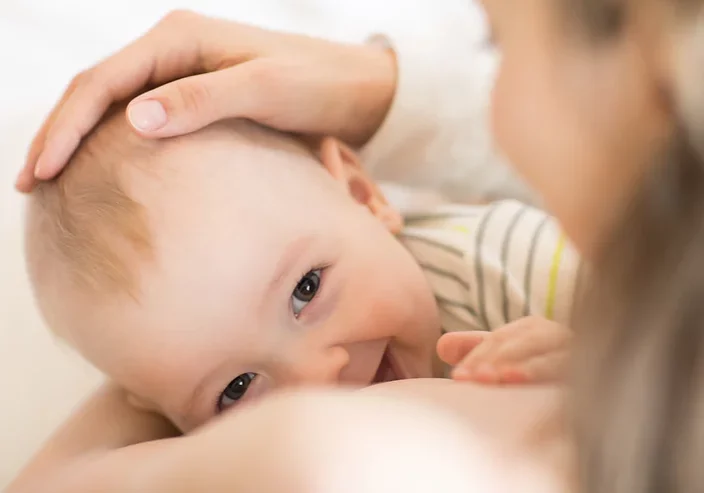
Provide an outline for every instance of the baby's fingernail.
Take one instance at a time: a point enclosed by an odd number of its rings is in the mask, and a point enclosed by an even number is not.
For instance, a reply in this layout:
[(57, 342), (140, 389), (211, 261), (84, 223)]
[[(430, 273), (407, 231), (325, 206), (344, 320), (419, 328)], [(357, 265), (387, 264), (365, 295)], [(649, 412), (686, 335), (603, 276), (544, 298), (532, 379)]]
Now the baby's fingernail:
[(487, 364), (483, 364), (477, 368), (475, 373), (477, 380), (478, 380), (484, 383), (492, 383), (498, 380), (498, 376), (497, 372), (493, 366)]
[(146, 100), (136, 102), (130, 105), (128, 109), (128, 118), (132, 126), (138, 130), (144, 132), (150, 132), (155, 131), (163, 127), (167, 122), (167, 114), (162, 104), (155, 100)]
[(472, 378), (472, 373), (469, 369), (460, 367), (453, 369), (451, 373), (451, 378), (461, 380), (467, 380)]
[(515, 368), (509, 368), (501, 371), (501, 380), (503, 383), (512, 384), (526, 383), (528, 380), (528, 376), (525, 371)]

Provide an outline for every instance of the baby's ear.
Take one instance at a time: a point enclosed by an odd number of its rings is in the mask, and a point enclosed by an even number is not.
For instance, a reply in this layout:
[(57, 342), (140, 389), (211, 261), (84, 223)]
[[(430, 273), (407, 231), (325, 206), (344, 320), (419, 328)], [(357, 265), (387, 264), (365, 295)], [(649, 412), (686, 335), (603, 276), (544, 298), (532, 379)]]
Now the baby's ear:
[(323, 165), (337, 182), (342, 184), (354, 200), (365, 206), (394, 234), (399, 233), (403, 226), (403, 220), (399, 212), (388, 203), (380, 189), (367, 173), (363, 167), (356, 153), (341, 141), (331, 137), (325, 137), (320, 141), (319, 150), (319, 157)]

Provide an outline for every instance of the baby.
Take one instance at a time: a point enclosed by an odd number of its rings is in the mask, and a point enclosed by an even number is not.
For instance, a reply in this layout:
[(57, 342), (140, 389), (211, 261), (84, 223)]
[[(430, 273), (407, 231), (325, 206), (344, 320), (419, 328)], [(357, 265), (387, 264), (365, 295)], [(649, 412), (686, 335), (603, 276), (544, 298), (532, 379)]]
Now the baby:
[[(445, 375), (445, 369), (434, 357), (440, 333), (471, 330), (491, 331), (531, 314), (567, 324), (579, 262), (552, 220), (538, 211), (511, 201), (485, 206), (445, 206), (402, 218), (385, 199), (351, 150), (331, 137), (309, 145), (246, 121), (227, 121), (181, 138), (149, 142), (132, 135), (117, 109), (86, 139), (61, 177), (38, 187), (30, 200), (27, 224), (27, 261), (38, 304), (50, 328), (129, 393), (133, 406), (159, 412), (183, 431), (190, 431), (222, 411), (281, 387), (304, 384), (367, 385), (392, 380)], [(510, 353), (512, 346), (488, 341), (477, 349), (478, 354)], [(514, 334), (516, 323), (495, 333)], [(520, 330), (529, 334), (535, 319)], [(463, 343), (477, 345), (481, 337)], [(442, 359), (453, 360), (448, 349)]]

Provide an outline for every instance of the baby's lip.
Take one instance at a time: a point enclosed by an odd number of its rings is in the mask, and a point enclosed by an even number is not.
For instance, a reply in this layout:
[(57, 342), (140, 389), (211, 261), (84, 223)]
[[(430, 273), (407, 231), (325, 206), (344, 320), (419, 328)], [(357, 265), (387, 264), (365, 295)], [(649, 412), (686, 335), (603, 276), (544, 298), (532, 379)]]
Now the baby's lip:
[(371, 383), (371, 385), (403, 379), (402, 375), (398, 370), (398, 368), (393, 358), (390, 353), (388, 346), (382, 356), (376, 373)]

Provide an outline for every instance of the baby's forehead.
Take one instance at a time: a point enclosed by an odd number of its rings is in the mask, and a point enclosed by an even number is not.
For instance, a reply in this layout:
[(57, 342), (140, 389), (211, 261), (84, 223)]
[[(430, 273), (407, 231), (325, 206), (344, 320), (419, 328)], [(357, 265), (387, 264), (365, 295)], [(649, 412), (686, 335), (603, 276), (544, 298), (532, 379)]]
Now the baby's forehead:
[[(167, 263), (167, 269), (174, 269), (176, 263), (211, 263), (228, 260), (236, 265), (244, 258), (251, 257), (276, 259), (289, 241), (301, 236), (313, 234), (320, 213), (330, 214), (345, 198), (323, 167), (308, 153), (286, 143), (264, 138), (256, 139), (237, 133), (226, 127), (217, 128), (173, 141), (153, 158), (156, 178), (140, 167), (130, 174), (130, 188), (134, 198), (145, 206), (151, 227), (157, 259)], [(249, 272), (248, 265), (241, 265), (241, 275)], [(177, 253), (175, 245), (181, 245)]]
[[(227, 188), (233, 195), (245, 196), (255, 194), (262, 200), (271, 200), (271, 194), (260, 194), (261, 186), (271, 191), (285, 186), (286, 182), (292, 184), (309, 179), (312, 174), (320, 174), (322, 168), (310, 151), (300, 143), (287, 136), (241, 121), (231, 121), (214, 125), (193, 134), (165, 141), (158, 151), (151, 154), (151, 164), (147, 169), (148, 173), (157, 173), (163, 191), (177, 190), (183, 193), (201, 196), (213, 189)], [(138, 181), (144, 179), (138, 174), (130, 179)], [(144, 167), (139, 167), (139, 171), (144, 171)]]
[(271, 214), (310, 214), (310, 207), (330, 204), (341, 197), (340, 189), (332, 186), (333, 179), (310, 151), (299, 143), (280, 134), (232, 123), (225, 123), (194, 134), (170, 141), (159, 152), (152, 155), (152, 163), (146, 167), (140, 166), (129, 172), (130, 189), (136, 199), (147, 207), (158, 222), (167, 219), (179, 221), (189, 218), (215, 221), (219, 216), (236, 214), (241, 228), (250, 227), (254, 223), (271, 220)]

